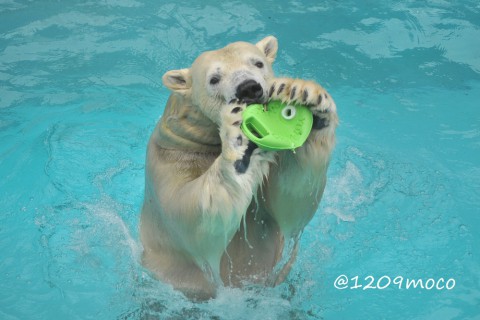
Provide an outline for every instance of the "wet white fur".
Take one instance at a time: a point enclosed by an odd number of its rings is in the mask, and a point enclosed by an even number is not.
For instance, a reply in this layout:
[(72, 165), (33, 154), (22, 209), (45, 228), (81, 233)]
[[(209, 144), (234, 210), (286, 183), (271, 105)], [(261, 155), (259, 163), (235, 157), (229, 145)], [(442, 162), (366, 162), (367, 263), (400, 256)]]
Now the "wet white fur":
[[(216, 288), (220, 283), (238, 285), (245, 279), (255, 279), (258, 283), (272, 277), (272, 271), (281, 259), (284, 242), (299, 235), (316, 210), (324, 189), (329, 158), (334, 145), (334, 132), (338, 121), (335, 104), (330, 96), (317, 105), (317, 97), (327, 92), (314, 82), (274, 77), (271, 65), (277, 54), (277, 40), (270, 36), (253, 45), (245, 42), (237, 42), (219, 50), (205, 52), (197, 58), (189, 69), (171, 70), (164, 75), (163, 83), (173, 91), (164, 113), (151, 136), (147, 150), (145, 197), (141, 218), (141, 237), (144, 248), (144, 264), (159, 278), (171, 284), (192, 298), (202, 299), (214, 296)], [(249, 142), (238, 127), (244, 105), (230, 102), (235, 98), (236, 86), (246, 79), (253, 79), (262, 85), (266, 98), (271, 86), (284, 85), (284, 92), (273, 92), (273, 98), (293, 102), (302, 97), (289, 94), (294, 86), (311, 93), (308, 101), (313, 111), (328, 120), (329, 126), (323, 130), (313, 131), (304, 146), (293, 152), (268, 152), (257, 149), (253, 152), (246, 172), (240, 174), (235, 168), (234, 163), (242, 158)], [(282, 280), (290, 269), (295, 252), (275, 276), (274, 284)], [(209, 80), (218, 75), (221, 81), (212, 85)], [(264, 66), (259, 68), (258, 61)]]

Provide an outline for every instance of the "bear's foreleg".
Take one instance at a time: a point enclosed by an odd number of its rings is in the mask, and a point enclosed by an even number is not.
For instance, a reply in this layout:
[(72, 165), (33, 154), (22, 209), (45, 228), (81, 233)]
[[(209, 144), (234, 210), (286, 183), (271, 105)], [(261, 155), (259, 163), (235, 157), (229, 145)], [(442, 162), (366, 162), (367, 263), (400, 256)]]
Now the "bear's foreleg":
[(286, 239), (296, 237), (311, 219), (316, 211), (320, 202), (326, 182), (326, 173), (330, 157), (335, 141), (335, 129), (338, 123), (335, 103), (329, 94), (319, 85), (314, 82), (296, 79), (282, 78), (275, 78), (270, 84), (269, 96), (271, 100), (280, 100), (288, 104), (302, 104), (308, 106), (313, 113), (314, 121), (312, 131), (304, 145), (293, 152), (289, 151), (278, 152), (277, 163), (272, 166), (268, 181), (264, 189), (266, 208), (276, 220)]
[[(206, 283), (219, 283), (220, 279), (220, 263), (223, 253), (239, 227), (253, 196), (269, 169), (269, 162), (273, 161), (274, 153), (260, 150), (244, 136), (240, 128), (243, 110), (246, 105), (235, 102), (222, 107), (219, 127), (222, 144), (222, 151), (205, 172), (195, 179), (186, 180), (176, 164), (163, 162), (152, 167), (152, 176), (154, 180), (147, 189), (147, 198), (158, 199), (158, 204), (147, 202), (142, 214), (144, 222), (142, 228), (146, 264), (152, 266), (160, 278), (164, 279), (191, 296), (201, 296), (202, 288), (207, 287)], [(151, 221), (158, 221), (160, 225), (151, 227)], [(198, 275), (199, 270), (205, 275), (205, 281)], [(152, 164), (157, 156), (152, 153)], [(150, 192), (154, 192), (157, 196), (150, 196)], [(190, 273), (192, 277), (191, 282), (188, 278)], [(159, 206), (158, 210), (154, 208), (155, 204)]]

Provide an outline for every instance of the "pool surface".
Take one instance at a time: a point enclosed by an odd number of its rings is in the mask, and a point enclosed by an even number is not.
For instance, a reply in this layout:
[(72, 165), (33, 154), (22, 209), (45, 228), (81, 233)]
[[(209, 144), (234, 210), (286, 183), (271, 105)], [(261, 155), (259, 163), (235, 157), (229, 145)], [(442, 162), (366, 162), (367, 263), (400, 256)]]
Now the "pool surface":
[[(478, 1), (318, 1), (313, 4), (304, 0), (280, 1), (207, 1), (197, 4), (183, 0), (170, 2), (125, 0), (83, 1), (29, 1), (7, 0), (0, 5), (0, 319), (442, 319), (480, 319), (480, 5)], [(138, 263), (142, 250), (137, 229), (144, 188), (144, 159), (147, 140), (161, 114), (169, 94), (160, 81), (165, 71), (187, 67), (202, 52), (240, 40), (255, 42), (270, 34), (277, 36), (280, 48), (274, 68), (277, 75), (313, 79), (325, 86), (336, 101), (341, 122), (324, 198), (316, 215), (304, 231), (299, 255), (287, 282), (276, 288), (221, 289), (218, 298), (202, 304), (192, 303), (170, 287), (155, 280)]]

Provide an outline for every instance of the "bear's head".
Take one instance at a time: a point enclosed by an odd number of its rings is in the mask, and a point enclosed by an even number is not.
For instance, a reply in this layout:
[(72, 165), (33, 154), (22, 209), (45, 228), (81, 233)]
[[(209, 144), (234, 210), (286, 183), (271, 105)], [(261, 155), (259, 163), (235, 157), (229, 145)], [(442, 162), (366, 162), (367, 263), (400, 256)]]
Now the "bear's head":
[(182, 95), (189, 100), (193, 107), (199, 108), (206, 116), (216, 123), (219, 123), (220, 108), (235, 99), (247, 104), (256, 103), (265, 103), (268, 99), (268, 82), (273, 77), (272, 64), (275, 59), (278, 48), (277, 38), (269, 36), (255, 44), (244, 42), (235, 42), (221, 49), (203, 53), (195, 60), (189, 69), (173, 70), (166, 72), (163, 78), (164, 85), (174, 92)]

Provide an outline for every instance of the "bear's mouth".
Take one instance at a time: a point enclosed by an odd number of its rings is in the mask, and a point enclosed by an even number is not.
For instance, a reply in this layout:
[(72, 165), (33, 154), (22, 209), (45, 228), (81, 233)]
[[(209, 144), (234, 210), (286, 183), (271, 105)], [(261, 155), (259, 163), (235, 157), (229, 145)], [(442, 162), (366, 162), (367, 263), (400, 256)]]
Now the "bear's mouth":
[(237, 100), (241, 103), (244, 103), (248, 105), (255, 104), (263, 104), (267, 102), (263, 94), (261, 97), (257, 98), (247, 98), (239, 99)]
[(232, 103), (237, 103), (249, 105), (256, 104), (265, 104), (269, 101), (268, 100), (266, 97), (266, 95), (262, 95), (264, 96), (254, 99), (250, 98), (246, 98), (242, 99), (234, 98), (229, 101), (230, 105)]

